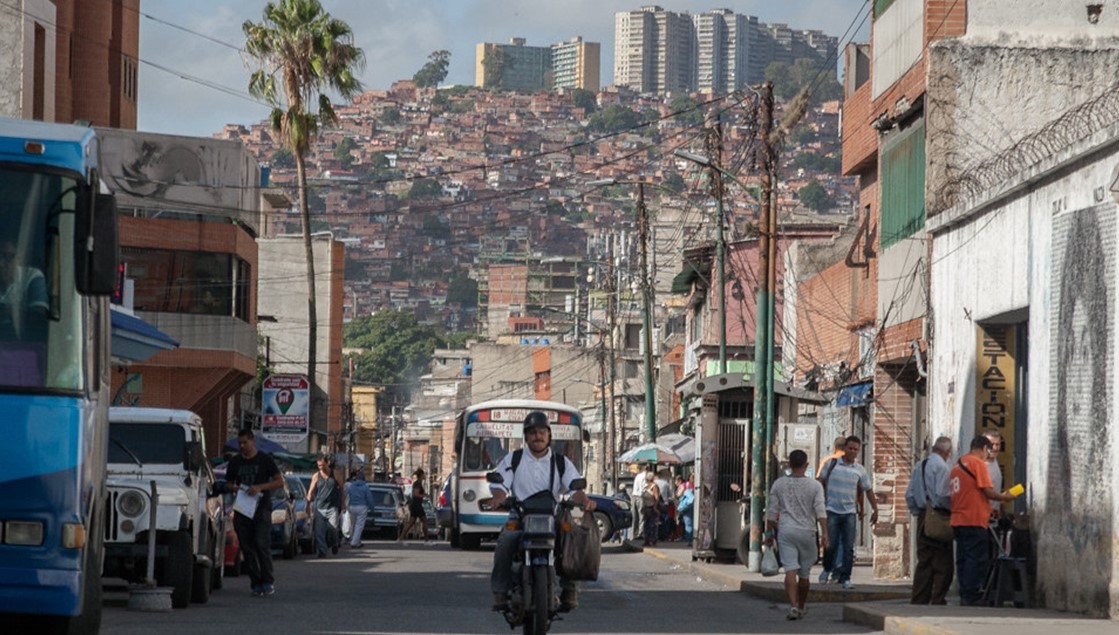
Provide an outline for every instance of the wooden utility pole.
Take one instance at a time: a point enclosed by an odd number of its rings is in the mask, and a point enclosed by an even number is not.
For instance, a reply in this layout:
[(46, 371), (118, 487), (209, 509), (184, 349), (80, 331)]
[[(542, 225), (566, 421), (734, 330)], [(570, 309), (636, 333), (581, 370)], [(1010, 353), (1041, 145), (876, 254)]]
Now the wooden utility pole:
[(652, 329), (653, 325), (647, 252), (648, 248), (649, 221), (642, 182), (637, 182), (637, 205), (642, 297), (643, 305), (644, 346), (645, 396), (646, 442), (653, 442), (656, 438), (656, 414), (652, 359), (653, 355), (652, 344)]
[(709, 122), (707, 140), (707, 155), (710, 159), (709, 170), (713, 197), (716, 202), (716, 257), (717, 271), (719, 331), (719, 374), (727, 374), (726, 323), (726, 269), (725, 265), (726, 255), (725, 236), (724, 187), (722, 165), (722, 150), (723, 146), (721, 120), (718, 115), (713, 115), (714, 120)]

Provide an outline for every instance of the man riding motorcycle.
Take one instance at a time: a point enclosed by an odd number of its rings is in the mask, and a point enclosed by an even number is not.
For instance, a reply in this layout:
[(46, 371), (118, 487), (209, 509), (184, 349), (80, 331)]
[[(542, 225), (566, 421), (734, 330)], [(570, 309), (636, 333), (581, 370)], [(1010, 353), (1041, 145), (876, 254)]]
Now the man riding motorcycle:
[[(555, 497), (569, 492), (572, 481), (581, 477), (573, 463), (565, 457), (553, 458), (551, 447), (551, 430), (547, 414), (534, 410), (525, 417), (523, 429), (525, 452), (509, 452), (494, 469), (504, 478), (504, 484), (490, 483), (493, 508), (503, 504), (510, 492), (518, 499), (524, 500), (538, 492), (548, 490), (550, 484)], [(494, 610), (503, 610), (507, 603), (507, 595), (512, 587), (512, 567), (515, 554), (520, 544), (523, 531), (504, 528), (498, 538), (495, 549), (491, 585), (494, 596)], [(561, 593), (559, 612), (569, 612), (578, 606), (578, 582), (560, 579)], [(582, 490), (576, 490), (570, 500), (584, 508), (585, 514), (593, 511), (596, 505)], [(563, 470), (556, 470), (556, 460), (565, 461)], [(514, 456), (521, 456), (514, 468)]]

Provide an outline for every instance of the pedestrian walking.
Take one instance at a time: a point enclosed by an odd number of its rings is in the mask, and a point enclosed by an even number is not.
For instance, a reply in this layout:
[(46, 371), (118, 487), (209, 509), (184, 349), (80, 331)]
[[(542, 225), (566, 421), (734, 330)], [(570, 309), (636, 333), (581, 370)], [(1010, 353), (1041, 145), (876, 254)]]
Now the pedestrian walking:
[(251, 517), (235, 511), (233, 520), (245, 566), (248, 572), (252, 594), (256, 596), (271, 596), (274, 592), (273, 564), (271, 557), (271, 492), (284, 486), (284, 479), (271, 455), (257, 451), (254, 432), (250, 429), (243, 429), (238, 435), (239, 454), (229, 459), (226, 474), (228, 492), (237, 492), (243, 489), (246, 496), (256, 498), (256, 508)]
[(986, 465), (992, 442), (985, 436), (979, 435), (971, 442), (969, 453), (960, 457), (949, 472), (949, 486), (951, 493), (951, 522), (956, 549), (956, 564), (961, 602), (964, 606), (980, 604), (982, 587), (990, 561), (989, 538), (990, 501), (1011, 501), (1015, 496), (994, 490)]
[(949, 461), (952, 454), (952, 442), (947, 436), (940, 436), (934, 443), (927, 457), (917, 463), (912, 472), (906, 494), (906, 501), (910, 514), (916, 517), (917, 555), (911, 594), (911, 604), (926, 605), (943, 605), (947, 603), (945, 599), (954, 577), (952, 540), (940, 541), (925, 535), (926, 516), (931, 513), (948, 513), (951, 508), (951, 493), (949, 487)]
[(421, 482), (417, 481), (412, 483), (411, 495), (408, 501), (408, 505), (409, 517), (398, 537), (396, 542), (402, 542), (416, 524), (419, 523), (421, 527), (424, 544), (431, 544), (428, 535), (426, 513), (423, 506), (423, 501), (425, 497), (425, 492)]
[(313, 477), (307, 495), (307, 500), (314, 513), (314, 541), (317, 558), (325, 558), (328, 550), (335, 554), (338, 552), (340, 541), (340, 528), (342, 500), (342, 492), (330, 468), (329, 460), (325, 457), (319, 457), (317, 461), (318, 470)]
[(659, 532), (661, 508), (660, 488), (653, 477), (653, 471), (647, 471), (648, 477), (643, 487), (642, 494), (642, 504), (643, 546), (656, 546), (659, 539)]
[(827, 462), (819, 479), (825, 489), (828, 536), (824, 562), (825, 572), (821, 574), (820, 583), (826, 582), (828, 568), (834, 578), (846, 589), (852, 589), (851, 576), (854, 563), (854, 545), (859, 520), (863, 517), (863, 512), (858, 507), (858, 501), (864, 493), (872, 509), (871, 524), (876, 523), (878, 516), (877, 500), (873, 492), (870, 478), (864, 467), (856, 461), (861, 447), (861, 439), (853, 435), (846, 438), (844, 456), (838, 459), (833, 459)]
[(640, 536), (644, 536), (644, 506), (643, 502), (644, 494), (648, 481), (652, 479), (652, 465), (647, 465), (641, 470), (635, 464), (633, 467), (638, 470), (635, 474), (633, 486), (631, 490), (633, 515), (633, 535), (635, 540)]
[(362, 539), (364, 529), (367, 522), (369, 509), (373, 507), (373, 495), (365, 481), (363, 472), (359, 470), (353, 474), (346, 486), (346, 497), (352, 522), (350, 537), (350, 548), (359, 548), (363, 546)]
[(827, 516), (824, 491), (822, 484), (806, 475), (808, 464), (807, 454), (800, 449), (790, 453), (788, 461), (791, 475), (779, 477), (772, 485), (767, 504), (765, 543), (772, 546), (776, 538), (781, 563), (785, 569), (785, 590), (791, 606), (787, 613), (787, 620), (800, 620), (807, 611), (806, 603), (810, 587), (811, 568), (818, 556), (817, 531), (822, 544), (827, 545)]

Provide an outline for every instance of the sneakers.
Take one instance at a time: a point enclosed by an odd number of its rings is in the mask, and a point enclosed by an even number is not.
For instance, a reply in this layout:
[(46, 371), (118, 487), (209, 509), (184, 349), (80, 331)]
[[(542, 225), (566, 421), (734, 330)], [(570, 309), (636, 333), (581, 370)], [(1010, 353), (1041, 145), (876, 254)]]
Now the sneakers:
[(855, 588), (854, 587), (850, 580), (849, 580), (842, 582), (841, 585), (844, 590), (852, 590)]
[(269, 583), (261, 586), (261, 595), (266, 596), (272, 596), (275, 592), (273, 584)]
[(559, 612), (564, 613), (570, 612), (578, 607), (578, 593), (577, 589), (571, 588), (564, 588), (561, 593)]
[(787, 613), (786, 618), (787, 620), (792, 621), (798, 620), (803, 617), (803, 613), (800, 608), (794, 607), (790, 607)]
[(423, 544), (426, 546), (429, 546), (435, 544), (430, 540), (425, 540)]
[(507, 598), (505, 593), (493, 592), (493, 605), (492, 609), (495, 611), (502, 611), (506, 608), (508, 603)]
[(263, 585), (253, 585), (251, 588), (251, 593), (253, 597), (259, 597), (263, 596)]
[(819, 584), (827, 584), (829, 581), (829, 571), (825, 570), (821, 572), (821, 573), (818, 579)]

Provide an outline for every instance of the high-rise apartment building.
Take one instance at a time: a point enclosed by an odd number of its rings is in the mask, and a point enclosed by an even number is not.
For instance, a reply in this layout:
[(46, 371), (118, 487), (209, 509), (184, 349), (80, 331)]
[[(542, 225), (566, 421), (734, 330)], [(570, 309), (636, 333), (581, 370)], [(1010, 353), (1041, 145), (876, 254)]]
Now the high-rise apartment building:
[(628, 86), (641, 93), (657, 93), (686, 92), (694, 88), (696, 72), (695, 30), (689, 14), (666, 11), (660, 6), (649, 5), (635, 11), (617, 13), (615, 17), (615, 84)]
[(552, 81), (552, 47), (527, 46), (525, 38), (511, 38), (510, 44), (488, 43), (479, 43), (476, 48), (476, 85), (485, 88), (496, 88), (529, 92), (550, 88)]
[(552, 45), (553, 87), (557, 89), (585, 89), (598, 92), (600, 86), (600, 43), (584, 42), (582, 37), (577, 36), (567, 41)]
[(751, 16), (737, 14), (728, 9), (718, 9), (695, 15), (666, 11), (658, 6), (650, 5), (634, 11), (615, 13), (615, 43), (614, 84), (627, 86), (638, 92), (661, 94), (697, 90), (724, 93), (763, 81), (765, 68), (774, 61), (792, 65), (796, 59), (809, 58), (824, 64), (833, 77), (838, 39), (818, 31), (798, 31), (784, 24), (768, 25)]

